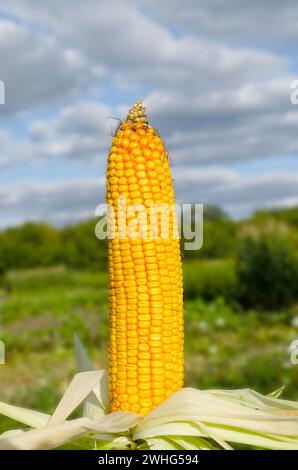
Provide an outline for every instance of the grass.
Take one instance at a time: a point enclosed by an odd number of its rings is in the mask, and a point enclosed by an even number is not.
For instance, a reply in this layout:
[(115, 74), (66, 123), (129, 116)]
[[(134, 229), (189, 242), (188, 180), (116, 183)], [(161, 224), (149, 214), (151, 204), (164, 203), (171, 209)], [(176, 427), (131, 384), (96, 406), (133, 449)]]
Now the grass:
[[(75, 370), (75, 366), (72, 342), (73, 334), (77, 332), (87, 347), (97, 367), (104, 368), (107, 363), (107, 343), (108, 321), (107, 296), (107, 274), (72, 272), (60, 267), (54, 269), (26, 271), (8, 274), (0, 294), (0, 338), (6, 344), (6, 365), (0, 366), (0, 400), (51, 412), (67, 382)], [(294, 319), (298, 312), (297, 308), (266, 314), (256, 311), (240, 311), (236, 305), (218, 296), (209, 300), (198, 298), (194, 286), (185, 301), (186, 357), (186, 385), (201, 388), (228, 388), (251, 387), (263, 393), (267, 393), (286, 384), (285, 397), (297, 399), (298, 367), (290, 364), (289, 346), (298, 334)], [(193, 286), (198, 285), (204, 277), (202, 273), (207, 270), (218, 269), (217, 273), (224, 272), (224, 265), (204, 266), (194, 262), (185, 264), (187, 273), (185, 281), (186, 293), (188, 292), (191, 273), (200, 273), (192, 278)], [(0, 431), (15, 427), (15, 423), (0, 418)]]
[(297, 330), (294, 325), (293, 318), (294, 312), (287, 311), (271, 313), (270, 315), (254, 311), (243, 312), (235, 310), (223, 300), (219, 298), (211, 303), (207, 303), (200, 300), (186, 302), (186, 360), (187, 380), (190, 385), (203, 388), (240, 388), (251, 387), (263, 393), (269, 393), (285, 383), (287, 397), (297, 399), (298, 368), (290, 363), (289, 345), (297, 335)]

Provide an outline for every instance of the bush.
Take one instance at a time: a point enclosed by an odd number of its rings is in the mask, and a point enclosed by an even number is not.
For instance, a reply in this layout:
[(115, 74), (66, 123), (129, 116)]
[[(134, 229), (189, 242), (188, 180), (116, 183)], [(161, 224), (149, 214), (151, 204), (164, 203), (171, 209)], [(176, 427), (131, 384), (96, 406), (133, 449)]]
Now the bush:
[(240, 303), (246, 307), (252, 307), (271, 310), (288, 306), (294, 303), (298, 298), (298, 260), (293, 247), (289, 240), (285, 235), (269, 233), (260, 233), (256, 235), (247, 236), (243, 241), (240, 247), (236, 263), (236, 270), (239, 286), (239, 297)]
[(254, 222), (258, 223), (259, 221), (264, 223), (269, 219), (273, 219), (277, 221), (282, 222), (294, 228), (298, 229), (298, 210), (297, 206), (292, 208), (274, 209), (270, 211), (266, 210), (260, 210), (255, 213), (252, 219)]
[[(188, 251), (184, 251), (184, 255), (185, 259), (196, 259), (211, 258), (215, 259), (222, 258), (229, 258), (235, 255), (235, 240), (237, 225), (235, 222), (225, 218), (224, 217), (218, 218), (209, 214), (206, 215), (204, 209), (203, 236), (203, 245), (200, 250)], [(182, 250), (184, 245), (184, 239), (182, 239)]]
[(221, 296), (231, 301), (236, 295), (236, 280), (234, 264), (233, 260), (202, 260), (200, 261), (190, 261), (184, 263), (184, 295), (185, 299), (192, 299), (198, 297), (200, 297), (206, 300), (211, 300)]
[(5, 271), (38, 268), (61, 265), (77, 269), (98, 270), (106, 271), (107, 261), (107, 244), (106, 240), (98, 240), (95, 235), (96, 220), (92, 219), (72, 226), (65, 227), (61, 229), (55, 228), (43, 223), (39, 223), (27, 222), (21, 226), (10, 228), (0, 233), (0, 283), (1, 281), (1, 276)]
[(61, 245), (60, 262), (71, 268), (96, 270), (101, 269), (102, 271), (106, 270), (107, 262), (107, 240), (99, 240), (96, 238), (95, 231), (96, 221), (92, 219), (92, 220), (80, 223), (74, 226), (68, 226), (61, 230)]
[(1, 260), (0, 258), (0, 285), (2, 285), (5, 277), (6, 270), (4, 264)]
[(59, 234), (55, 228), (43, 223), (36, 223), (26, 222), (23, 226), (10, 228), (0, 234), (0, 264), (7, 270), (14, 269), (33, 268), (38, 266), (45, 267), (55, 264), (57, 255), (60, 245), (60, 239)]

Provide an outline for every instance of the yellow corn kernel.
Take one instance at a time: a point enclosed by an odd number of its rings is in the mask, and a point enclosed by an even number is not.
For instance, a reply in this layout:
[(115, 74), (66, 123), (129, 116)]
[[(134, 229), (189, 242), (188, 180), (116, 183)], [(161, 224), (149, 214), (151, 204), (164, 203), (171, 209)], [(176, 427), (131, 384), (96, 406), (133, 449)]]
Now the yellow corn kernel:
[[(165, 223), (160, 216), (156, 218), (156, 224), (153, 228), (148, 226), (152, 208), (150, 204), (174, 206), (174, 195), (169, 160), (163, 143), (155, 130), (149, 125), (141, 102), (137, 102), (113, 139), (107, 166), (107, 203), (111, 204), (118, 219), (112, 221), (111, 232), (114, 238), (109, 240), (108, 252), (110, 285), (109, 292), (110, 325), (109, 346), (109, 385), (112, 411), (127, 410), (145, 415), (183, 385), (183, 325), (182, 274), (179, 241), (174, 235), (174, 228), (176, 223), (175, 214), (170, 211), (169, 239), (159, 238)], [(143, 210), (137, 227), (130, 226), (134, 212), (126, 213), (130, 203), (143, 204)], [(126, 208), (122, 203), (125, 197)]]

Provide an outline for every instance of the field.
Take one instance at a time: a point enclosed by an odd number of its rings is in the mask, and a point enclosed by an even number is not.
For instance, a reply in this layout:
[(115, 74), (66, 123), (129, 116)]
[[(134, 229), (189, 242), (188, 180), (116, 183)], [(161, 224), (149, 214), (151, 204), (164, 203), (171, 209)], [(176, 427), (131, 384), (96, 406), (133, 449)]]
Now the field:
[[(107, 362), (107, 341), (108, 321), (107, 298), (107, 274), (102, 273), (68, 270), (63, 267), (10, 272), (5, 276), (0, 296), (0, 339), (6, 343), (6, 364), (0, 366), (0, 400), (51, 412), (68, 381), (76, 370), (73, 349), (73, 334), (77, 332), (87, 347), (96, 367), (105, 369)], [(195, 291), (200, 292), (199, 285), (209, 275), (210, 282), (210, 270), (216, 268), (217, 276), (221, 272), (219, 261), (185, 261), (185, 321), (186, 385), (201, 388), (234, 388), (251, 387), (267, 394), (285, 384), (284, 397), (298, 399), (298, 366), (291, 365), (289, 346), (298, 335), (298, 308), (294, 306), (280, 311), (267, 313), (251, 310), (241, 310), (236, 304), (221, 296), (209, 300)], [(15, 423), (0, 418), (0, 432), (9, 427), (15, 427)]]

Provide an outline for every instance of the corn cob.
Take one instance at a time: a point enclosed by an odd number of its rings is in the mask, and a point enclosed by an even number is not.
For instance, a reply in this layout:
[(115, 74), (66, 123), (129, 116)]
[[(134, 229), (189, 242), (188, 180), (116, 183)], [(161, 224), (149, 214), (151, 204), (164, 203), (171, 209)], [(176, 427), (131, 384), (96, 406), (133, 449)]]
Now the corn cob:
[[(175, 232), (176, 216), (173, 211), (169, 211), (169, 237), (153, 236), (148, 228), (151, 208), (153, 204), (165, 207), (174, 207), (174, 194), (168, 156), (163, 143), (157, 132), (149, 126), (142, 102), (138, 101), (128, 114), (126, 121), (121, 125), (112, 141), (107, 168), (107, 188), (106, 199), (115, 216), (113, 220), (113, 237), (109, 239), (108, 255), (109, 259), (109, 309), (110, 315), (109, 338), (109, 386), (112, 411), (125, 410), (139, 413), (145, 415), (167, 397), (182, 387), (184, 370), (183, 357), (183, 331), (182, 272), (179, 240)], [(133, 204), (141, 204), (145, 207), (144, 233), (134, 238), (124, 234), (120, 222), (119, 201), (125, 198), (126, 208)], [(162, 219), (159, 215), (157, 219), (157, 231), (161, 229)]]

